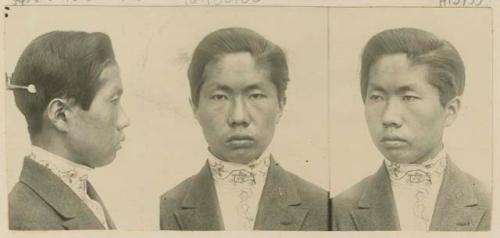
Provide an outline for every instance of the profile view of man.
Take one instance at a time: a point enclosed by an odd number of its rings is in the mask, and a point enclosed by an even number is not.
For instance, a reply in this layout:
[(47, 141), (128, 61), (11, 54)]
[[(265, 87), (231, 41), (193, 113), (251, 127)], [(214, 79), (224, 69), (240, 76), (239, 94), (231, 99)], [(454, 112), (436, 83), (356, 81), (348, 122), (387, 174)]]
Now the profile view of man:
[(461, 56), (451, 43), (423, 30), (411, 28), (400, 28), (383, 31), (372, 37), (364, 48), (361, 69), (361, 92), (364, 104), (366, 121), (374, 144), (385, 158), (382, 165), (374, 175), (368, 177), (333, 199), (333, 230), (366, 230), (465, 231), (490, 230), (491, 208), (490, 190), (475, 178), (459, 169), (447, 153), (442, 139), (445, 128), (452, 125), (459, 112), (465, 81), (465, 71)]
[(123, 130), (129, 123), (120, 103), (120, 98), (123, 91), (120, 74), (109, 37), (102, 33), (71, 32), (53, 31), (42, 35), (33, 40), (24, 51), (18, 61), (10, 83), (7, 87), (14, 91), (16, 105), (26, 118), (33, 151), (24, 160), (22, 171), (19, 180), (9, 194), (9, 227), (14, 230), (115, 229), (115, 226), (97, 193), (88, 181), (89, 174), (93, 169), (111, 163), (125, 138)]
[(326, 191), (288, 172), (278, 164), (271, 154), (268, 147), (273, 137), (275, 129), (282, 115), (286, 100), (285, 91), (289, 80), (287, 63), (284, 52), (279, 47), (252, 30), (244, 28), (224, 28), (211, 33), (204, 38), (195, 49), (188, 72), (191, 92), (190, 102), (195, 116), (202, 128), (208, 147), (206, 156), (207, 162), (199, 173), (187, 179), (160, 197), (160, 228), (166, 230), (328, 230), (328, 195)]

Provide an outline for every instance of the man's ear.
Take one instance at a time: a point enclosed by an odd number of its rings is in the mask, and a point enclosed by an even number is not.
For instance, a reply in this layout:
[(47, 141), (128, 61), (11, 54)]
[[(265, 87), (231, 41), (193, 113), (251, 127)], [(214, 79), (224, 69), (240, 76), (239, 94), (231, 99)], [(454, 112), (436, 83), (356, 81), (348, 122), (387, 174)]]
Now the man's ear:
[(275, 123), (278, 124), (283, 114), (284, 110), (287, 100), (286, 96), (284, 96), (280, 99), (278, 99), (279, 106), (279, 110), (278, 115), (276, 118)]
[(444, 123), (445, 127), (451, 126), (457, 117), (460, 110), (461, 104), (461, 99), (460, 97), (456, 97), (452, 99), (445, 105), (445, 121)]
[(189, 102), (191, 107), (192, 112), (196, 120), (200, 120), (199, 119), (197, 112), (197, 106), (193, 103), (192, 98), (189, 98)]
[(68, 121), (68, 117), (72, 112), (72, 110), (69, 104), (69, 101), (65, 99), (57, 98), (53, 98), (49, 103), (47, 107), (47, 115), (50, 123), (58, 130), (62, 132), (66, 132), (69, 130)]

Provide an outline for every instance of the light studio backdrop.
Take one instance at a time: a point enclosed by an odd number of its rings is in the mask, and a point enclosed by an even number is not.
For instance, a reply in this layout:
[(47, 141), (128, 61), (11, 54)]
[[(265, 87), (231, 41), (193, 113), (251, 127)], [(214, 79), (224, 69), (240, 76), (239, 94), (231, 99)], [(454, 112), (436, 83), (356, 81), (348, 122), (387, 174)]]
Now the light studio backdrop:
[[(189, 89), (187, 70), (191, 54), (198, 43), (205, 35), (220, 28), (237, 26), (253, 29), (284, 49), (289, 60), (290, 78), (287, 105), (271, 146), (271, 151), (284, 168), (325, 189), (329, 188), (328, 131), (328, 120), (327, 9), (323, 8), (209, 7), (12, 7), (5, 26), (6, 72), (12, 73), (20, 54), (31, 40), (44, 33), (55, 30), (103, 32), (110, 36), (121, 72), (125, 92), (122, 98), (123, 107), (132, 124), (125, 129), (126, 139), (114, 162), (106, 167), (96, 169), (91, 175), (90, 179), (104, 201), (119, 229), (130, 230), (157, 230), (159, 225), (159, 196), (188, 177), (198, 172), (205, 162), (206, 144), (201, 129), (194, 118), (189, 103)], [(7, 92), (5, 100), (6, 128), (7, 188), (8, 192), (18, 179), (23, 159), (30, 151), (30, 143), (24, 116), (16, 109), (12, 92)]]
[(330, 10), (330, 138), (331, 164), (331, 192), (335, 195), (345, 190), (365, 177), (374, 173), (382, 163), (383, 157), (372, 142), (364, 116), (364, 108), (360, 91), (360, 66), (363, 47), (372, 36), (384, 30), (402, 27), (411, 27), (423, 29), (451, 42), (460, 53), (465, 64), (466, 76), (465, 89), (459, 114), (453, 125), (444, 130), (444, 144), (452, 160), (463, 170), (478, 178), (488, 186), (492, 185), (493, 131), (493, 105), (491, 9), (388, 8), (337, 8)]

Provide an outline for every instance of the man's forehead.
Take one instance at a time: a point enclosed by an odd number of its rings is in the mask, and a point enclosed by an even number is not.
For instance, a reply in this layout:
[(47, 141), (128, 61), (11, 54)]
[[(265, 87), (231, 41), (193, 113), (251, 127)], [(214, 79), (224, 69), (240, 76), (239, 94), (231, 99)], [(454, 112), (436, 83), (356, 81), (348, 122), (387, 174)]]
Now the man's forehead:
[(99, 86), (99, 90), (104, 90), (109, 91), (112, 93), (117, 93), (121, 94), (123, 91), (123, 89), (121, 81), (121, 77), (119, 67), (115, 64), (109, 64), (108, 66), (104, 67), (104, 68), (101, 73), (98, 80)]
[(264, 87), (268, 85), (273, 84), (269, 77), (269, 73), (265, 69), (261, 69), (261, 67), (256, 67), (249, 71), (245, 70), (240, 71), (232, 69), (228, 71), (218, 70), (211, 71), (206, 77), (204, 82), (205, 86), (210, 88), (217, 87), (242, 88), (255, 87)]
[(269, 69), (263, 64), (258, 64), (253, 56), (248, 52), (238, 52), (236, 53), (223, 54), (210, 62), (205, 68), (205, 72), (204, 73), (207, 77), (222, 74), (220, 73), (231, 74), (237, 74), (254, 73), (266, 75), (269, 73)]
[(375, 73), (373, 74), (382, 73), (396, 73), (409, 70), (413, 66), (410, 60), (405, 53), (398, 53), (396, 54), (389, 54), (383, 55), (377, 60), (374, 63), (370, 69), (370, 73)]
[(423, 83), (429, 84), (427, 78), (428, 74), (426, 65), (420, 64), (413, 64), (405, 54), (394, 54), (390, 55), (383, 55), (371, 68), (369, 74), (368, 87), (391, 87), (399, 89), (409, 89), (417, 87)]

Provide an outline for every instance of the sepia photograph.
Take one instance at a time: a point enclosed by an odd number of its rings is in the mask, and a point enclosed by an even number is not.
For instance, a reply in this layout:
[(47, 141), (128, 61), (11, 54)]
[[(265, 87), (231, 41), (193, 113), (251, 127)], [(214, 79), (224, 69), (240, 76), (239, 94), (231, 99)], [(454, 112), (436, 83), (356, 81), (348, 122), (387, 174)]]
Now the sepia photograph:
[(7, 0), (3, 5), (0, 64), (5, 81), (0, 86), (0, 182), (0, 237), (312, 237), (386, 238), (391, 237), (497, 237), (500, 208), (496, 205), (500, 168), (497, 163), (499, 85), (496, 81), (500, 67), (498, 2), (489, 0), (377, 0), (373, 1), (321, 0)]
[(6, 147), (9, 228), (13, 230), (97, 230), (102, 229), (141, 230), (329, 230), (328, 96), (327, 39), (327, 10), (319, 8), (208, 8), (146, 7), (142, 8), (96, 7), (13, 7), (10, 11), (5, 30), (7, 92), (6, 97)]
[[(492, 50), (491, 13), (489, 9), (422, 9), (381, 8), (377, 9), (334, 9), (330, 11), (331, 34), (330, 123), (331, 151), (332, 229), (342, 231), (381, 230), (426, 231), (467, 231), (490, 230), (492, 206), (493, 110)], [(351, 17), (353, 12), (363, 15), (363, 19)], [(460, 24), (458, 19), (467, 19), (467, 24)]]

